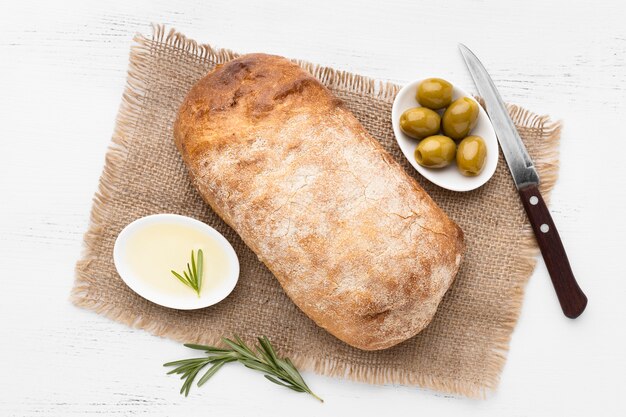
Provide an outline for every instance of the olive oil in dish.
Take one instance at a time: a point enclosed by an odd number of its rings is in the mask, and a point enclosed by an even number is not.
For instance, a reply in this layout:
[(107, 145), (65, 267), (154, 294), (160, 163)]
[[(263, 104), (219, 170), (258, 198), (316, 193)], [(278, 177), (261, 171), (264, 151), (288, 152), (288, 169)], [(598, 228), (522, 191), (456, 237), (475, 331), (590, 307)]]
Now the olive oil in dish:
[(175, 295), (194, 295), (193, 290), (183, 284), (170, 271), (185, 271), (187, 263), (190, 262), (191, 251), (201, 249), (203, 253), (204, 261), (202, 284), (200, 291), (201, 297), (219, 286), (228, 275), (229, 269), (228, 259), (224, 250), (215, 240), (203, 233), (189, 226), (172, 223), (156, 223), (145, 225), (138, 229), (128, 240), (126, 248), (126, 260), (132, 272), (139, 279), (156, 290), (165, 292)]
[[(147, 299), (163, 306), (181, 309), (202, 308), (220, 301), (230, 293), (236, 284), (239, 272), (239, 266), (237, 257), (231, 245), (221, 234), (202, 222), (183, 216), (168, 214), (143, 217), (128, 225), (119, 235), (114, 248), (114, 260), (121, 277), (135, 292)], [(182, 275), (191, 261), (191, 252), (195, 253), (197, 263), (200, 249), (202, 253), (202, 273), (199, 293), (179, 280), (171, 271), (174, 271)]]

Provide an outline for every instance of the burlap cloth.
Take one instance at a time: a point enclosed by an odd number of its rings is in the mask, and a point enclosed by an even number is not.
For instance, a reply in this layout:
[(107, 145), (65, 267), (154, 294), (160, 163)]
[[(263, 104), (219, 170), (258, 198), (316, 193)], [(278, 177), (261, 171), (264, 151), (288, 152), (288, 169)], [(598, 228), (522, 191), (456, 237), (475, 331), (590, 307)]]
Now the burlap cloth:
[[(156, 26), (151, 39), (138, 35), (131, 51), (127, 85), (113, 138), (92, 210), (91, 224), (85, 236), (86, 250), (77, 267), (77, 276), (71, 299), (79, 306), (94, 310), (115, 320), (163, 336), (186, 342), (217, 343), (220, 337), (238, 334), (251, 341), (256, 335), (267, 335), (283, 355), (289, 356), (300, 368), (372, 383), (392, 383), (411, 384), (468, 396), (480, 396), (497, 385), (510, 339), (519, 314), (525, 284), (533, 269), (537, 252), (533, 236), (502, 155), (495, 175), (486, 185), (472, 192), (460, 193), (446, 191), (421, 178), (403, 157), (394, 139), (390, 116), (392, 101), (399, 87), (352, 74), (301, 62), (302, 66), (311, 72), (344, 101), (362, 123), (464, 230), (467, 241), (466, 256), (454, 285), (447, 293), (432, 323), (416, 337), (386, 351), (366, 352), (351, 348), (314, 324), (287, 297), (274, 277), (240, 239), (203, 201), (190, 182), (184, 165), (173, 143), (172, 127), (178, 107), (191, 86), (217, 64), (238, 56), (231, 51), (200, 45), (178, 33)], [(138, 296), (125, 285), (116, 272), (112, 259), (114, 241), (122, 228), (135, 219), (149, 214), (170, 212), (194, 217), (216, 228), (233, 244), (241, 263), (239, 284), (228, 298), (215, 306), (195, 311), (179, 311), (161, 307)], [(543, 196), (548, 195), (557, 177), (559, 124), (512, 105), (509, 110), (541, 174)]]

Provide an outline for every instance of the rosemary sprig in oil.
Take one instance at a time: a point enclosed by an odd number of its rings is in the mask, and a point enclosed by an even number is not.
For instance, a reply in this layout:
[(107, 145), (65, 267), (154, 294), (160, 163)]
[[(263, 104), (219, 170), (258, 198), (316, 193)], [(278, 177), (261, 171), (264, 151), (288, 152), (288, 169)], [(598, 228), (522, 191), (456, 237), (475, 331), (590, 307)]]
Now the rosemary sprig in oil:
[(192, 249), (191, 254), (191, 263), (187, 263), (187, 270), (183, 271), (182, 275), (171, 269), (171, 273), (184, 284), (193, 289), (197, 294), (199, 298), (202, 284), (203, 266), (203, 253), (201, 249), (199, 249), (197, 255), (197, 263)]

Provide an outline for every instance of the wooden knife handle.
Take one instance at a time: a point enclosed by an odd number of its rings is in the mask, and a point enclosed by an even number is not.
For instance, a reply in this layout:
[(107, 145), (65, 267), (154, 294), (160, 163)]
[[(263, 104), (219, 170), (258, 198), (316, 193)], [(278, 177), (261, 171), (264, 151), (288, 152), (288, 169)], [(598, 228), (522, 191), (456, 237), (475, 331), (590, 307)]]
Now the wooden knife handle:
[(518, 190), (531, 224), (562, 309), (566, 316), (573, 319), (579, 316), (587, 306), (587, 298), (578, 285), (572, 271), (564, 248), (555, 225), (544, 201), (536, 185), (530, 185)]

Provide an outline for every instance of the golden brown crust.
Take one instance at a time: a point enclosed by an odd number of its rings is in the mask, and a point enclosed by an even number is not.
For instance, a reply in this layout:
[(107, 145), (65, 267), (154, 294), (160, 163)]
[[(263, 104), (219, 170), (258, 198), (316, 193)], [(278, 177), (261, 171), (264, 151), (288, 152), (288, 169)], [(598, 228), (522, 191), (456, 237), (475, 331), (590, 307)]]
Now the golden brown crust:
[(462, 232), (365, 130), (351, 113), (318, 81), (298, 66), (281, 57), (251, 53), (217, 67), (194, 86), (181, 107), (174, 129), (175, 140), (195, 184), (206, 201), (242, 238), (275, 275), (288, 295), (315, 322), (343, 341), (358, 348), (370, 350), (388, 348), (420, 332), (431, 320), (441, 299), (456, 275), (464, 248)]

